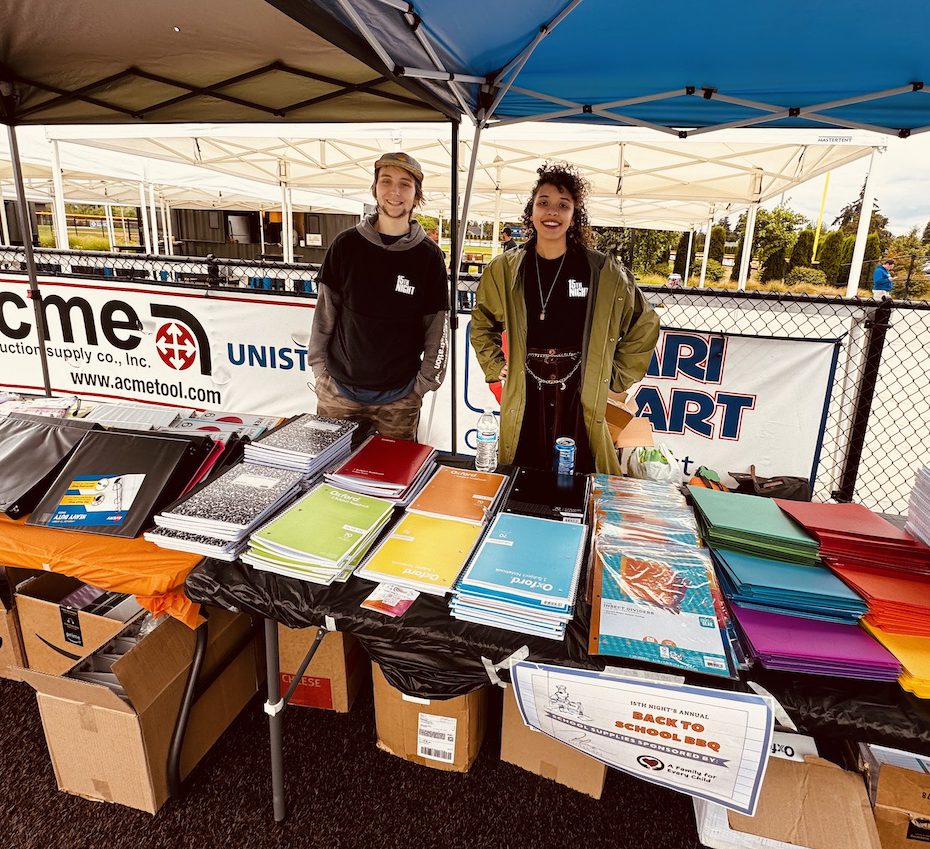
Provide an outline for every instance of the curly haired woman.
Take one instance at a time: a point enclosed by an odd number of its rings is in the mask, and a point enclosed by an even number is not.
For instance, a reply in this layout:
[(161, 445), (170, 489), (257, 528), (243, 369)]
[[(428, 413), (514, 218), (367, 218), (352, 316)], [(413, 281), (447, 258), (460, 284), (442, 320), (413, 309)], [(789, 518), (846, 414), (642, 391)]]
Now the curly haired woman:
[[(585, 205), (588, 186), (573, 167), (548, 163), (538, 169), (538, 179), (524, 211), (523, 223), (532, 236), (523, 249), (501, 254), (487, 266), (481, 278), (473, 311), (470, 340), (488, 382), (504, 382), (501, 409), (500, 462), (546, 469), (552, 467), (555, 438), (570, 437), (576, 441), (575, 473), (598, 472), (620, 474), (619, 461), (605, 422), (608, 391), (623, 391), (644, 376), (658, 337), (659, 319), (635, 284), (631, 274), (613, 259), (588, 247), (590, 233)], [(505, 359), (501, 335), (507, 332), (509, 353)]]

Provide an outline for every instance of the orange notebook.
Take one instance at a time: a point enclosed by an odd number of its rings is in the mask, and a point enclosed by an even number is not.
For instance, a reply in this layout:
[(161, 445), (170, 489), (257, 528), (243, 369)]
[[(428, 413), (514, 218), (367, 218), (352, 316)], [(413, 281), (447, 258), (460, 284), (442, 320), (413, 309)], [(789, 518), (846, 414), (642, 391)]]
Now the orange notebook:
[(441, 466), (409, 506), (406, 511), (429, 516), (456, 519), (472, 523), (482, 523), (498, 496), (508, 476), (501, 474)]

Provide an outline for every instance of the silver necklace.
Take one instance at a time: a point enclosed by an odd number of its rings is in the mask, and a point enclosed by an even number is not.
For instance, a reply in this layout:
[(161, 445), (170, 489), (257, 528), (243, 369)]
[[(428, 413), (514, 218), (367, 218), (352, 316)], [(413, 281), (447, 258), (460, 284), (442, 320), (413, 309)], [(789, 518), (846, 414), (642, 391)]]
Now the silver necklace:
[(546, 307), (552, 295), (555, 286), (562, 269), (568, 251), (566, 250), (562, 257), (560, 264), (549, 288), (548, 294), (543, 299), (541, 277), (538, 252), (534, 252), (537, 275), (537, 281), (541, 304), (540, 321), (544, 321), (546, 317)]

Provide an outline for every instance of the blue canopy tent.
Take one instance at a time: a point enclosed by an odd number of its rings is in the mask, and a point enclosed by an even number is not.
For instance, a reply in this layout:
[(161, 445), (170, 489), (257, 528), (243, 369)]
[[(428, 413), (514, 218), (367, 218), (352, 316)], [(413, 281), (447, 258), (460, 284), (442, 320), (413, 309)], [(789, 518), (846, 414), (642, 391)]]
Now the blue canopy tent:
[[(420, 7), (402, 0), (268, 0), (295, 17), (295, 9), (329, 15), (360, 36), (399, 78), (415, 79), (453, 108), (457, 105), (475, 122), (475, 138), (461, 217), (466, 220), (476, 153), (482, 129), (532, 120), (573, 121), (646, 127), (685, 139), (723, 129), (749, 127), (822, 129), (827, 137), (836, 130), (863, 129), (904, 138), (930, 129), (930, 55), (919, 27), (924, 5), (913, 0), (880, 7), (864, 0), (811, 4), (800, 0), (730, 7), (697, 7), (682, 0), (625, 7), (614, 0), (551, 0), (505, 5), (487, 0), (474, 0), (465, 6), (454, 0), (431, 0)], [(868, 217), (861, 222), (846, 294), (852, 294), (864, 254)], [(870, 208), (873, 192), (870, 168), (863, 208)], [(746, 226), (751, 239), (755, 205)]]

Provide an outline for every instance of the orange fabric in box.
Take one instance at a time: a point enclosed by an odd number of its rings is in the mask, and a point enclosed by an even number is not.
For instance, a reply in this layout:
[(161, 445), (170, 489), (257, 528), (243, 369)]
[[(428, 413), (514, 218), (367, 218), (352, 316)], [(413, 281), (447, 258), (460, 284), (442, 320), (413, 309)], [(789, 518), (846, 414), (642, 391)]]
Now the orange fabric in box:
[(15, 521), (0, 513), (0, 565), (55, 572), (74, 577), (100, 589), (133, 594), (144, 608), (157, 615), (167, 614), (194, 628), (202, 622), (199, 605), (190, 601), (183, 592), (183, 585), (187, 575), (202, 558), (198, 555), (162, 549), (140, 537), (129, 539), (25, 525), (25, 518)]

